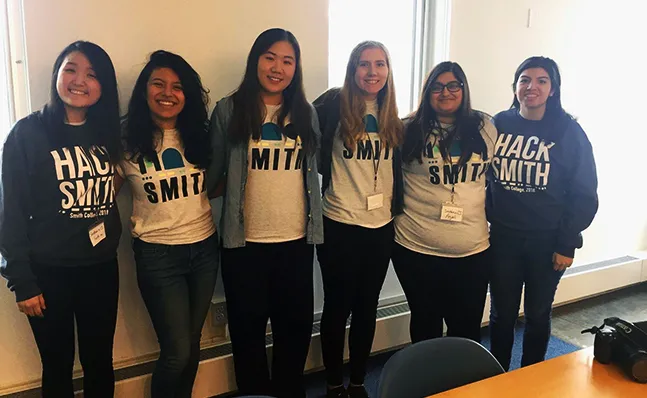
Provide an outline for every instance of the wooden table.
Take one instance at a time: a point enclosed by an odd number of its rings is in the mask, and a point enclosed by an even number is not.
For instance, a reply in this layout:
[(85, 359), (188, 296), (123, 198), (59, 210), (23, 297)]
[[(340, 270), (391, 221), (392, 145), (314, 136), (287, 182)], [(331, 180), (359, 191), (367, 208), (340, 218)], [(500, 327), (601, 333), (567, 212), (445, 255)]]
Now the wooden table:
[(490, 398), (522, 397), (590, 398), (630, 398), (647, 397), (647, 384), (640, 384), (630, 380), (616, 365), (603, 365), (594, 360), (592, 347), (537, 364), (441, 393), (432, 396), (436, 398), (461, 397)]

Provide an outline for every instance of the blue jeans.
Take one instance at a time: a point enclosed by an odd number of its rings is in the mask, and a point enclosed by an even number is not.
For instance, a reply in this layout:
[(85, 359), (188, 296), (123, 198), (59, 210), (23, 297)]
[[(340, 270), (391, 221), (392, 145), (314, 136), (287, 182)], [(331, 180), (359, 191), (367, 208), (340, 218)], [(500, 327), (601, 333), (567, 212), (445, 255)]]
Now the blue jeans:
[(199, 362), (201, 332), (208, 311), (215, 286), (219, 261), (217, 233), (204, 240), (191, 244), (174, 245), (154, 244), (135, 239), (133, 245), (136, 260), (138, 285), (158, 338), (160, 349), (160, 355), (153, 373), (151, 393), (152, 398), (167, 397), (190, 398)]
[(564, 271), (554, 271), (552, 259), (556, 243), (555, 236), (525, 237), (519, 234), (493, 226), (490, 239), (493, 264), (490, 281), (491, 307), (490, 319), (491, 351), (505, 370), (509, 369), (514, 338), (514, 330), (519, 311), (523, 285), (525, 284), (524, 307), (525, 326), (521, 366), (527, 366), (544, 360), (551, 331), (551, 321), (552, 305), (557, 287)]

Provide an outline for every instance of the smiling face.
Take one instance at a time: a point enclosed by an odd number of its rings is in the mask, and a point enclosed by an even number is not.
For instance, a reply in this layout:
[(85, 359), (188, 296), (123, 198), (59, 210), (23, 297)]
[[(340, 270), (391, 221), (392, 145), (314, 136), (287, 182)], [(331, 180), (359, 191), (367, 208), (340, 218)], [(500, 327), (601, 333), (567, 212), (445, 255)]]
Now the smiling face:
[(368, 48), (362, 51), (359, 62), (355, 71), (354, 81), (364, 97), (368, 100), (374, 100), (379, 92), (385, 87), (389, 73), (389, 69), (385, 52), (381, 48), (374, 47)]
[(174, 128), (178, 117), (185, 105), (185, 98), (181, 82), (177, 74), (171, 68), (158, 68), (153, 71), (147, 83), (147, 102), (153, 119), (157, 125), (163, 128), (168, 129)]
[(78, 51), (67, 54), (58, 71), (56, 85), (57, 93), (63, 102), (65, 107), (77, 110), (86, 109), (97, 103), (101, 96), (101, 85), (90, 62), (84, 54)]
[(262, 93), (263, 97), (275, 97), (280, 99), (283, 92), (291, 83), (295, 74), (297, 61), (294, 49), (288, 41), (277, 41), (266, 52), (261, 55), (258, 61), (257, 72), (257, 77), (262, 89)]
[(535, 111), (545, 109), (549, 97), (554, 94), (549, 76), (545, 69), (537, 67), (524, 70), (520, 75), (516, 83), (515, 92), (516, 97), (520, 104), (523, 110)]
[(430, 101), (432, 107), (439, 117), (453, 117), (460, 107), (463, 100), (463, 86), (452, 72), (441, 73), (431, 86), (431, 96)]

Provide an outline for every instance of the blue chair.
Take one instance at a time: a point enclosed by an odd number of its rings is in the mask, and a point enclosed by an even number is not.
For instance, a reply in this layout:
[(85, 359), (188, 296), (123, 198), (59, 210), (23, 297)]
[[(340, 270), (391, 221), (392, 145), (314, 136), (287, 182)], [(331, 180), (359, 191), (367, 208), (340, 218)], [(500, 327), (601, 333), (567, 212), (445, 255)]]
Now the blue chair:
[(382, 371), (378, 387), (378, 398), (421, 398), (504, 373), (503, 369), (491, 353), (481, 345), (469, 339), (454, 337), (443, 337), (420, 342), (407, 347), (396, 353), (388, 360)]

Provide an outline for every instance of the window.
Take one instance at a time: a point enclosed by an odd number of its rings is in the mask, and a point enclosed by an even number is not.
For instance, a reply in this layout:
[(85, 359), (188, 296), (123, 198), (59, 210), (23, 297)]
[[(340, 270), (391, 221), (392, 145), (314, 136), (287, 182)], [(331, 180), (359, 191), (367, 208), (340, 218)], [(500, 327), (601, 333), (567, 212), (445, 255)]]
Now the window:
[(4, 137), (16, 120), (25, 116), (30, 112), (26, 79), (24, 56), (24, 37), (22, 20), (22, 2), (18, 0), (2, 0), (0, 7), (0, 138)]
[(347, 62), (353, 48), (360, 42), (366, 40), (375, 40), (383, 43), (390, 53), (398, 106), (401, 116), (408, 114), (417, 106), (421, 85), (426, 75), (433, 65), (447, 58), (448, 49), (450, 0), (330, 0), (329, 13), (329, 87), (339, 87), (343, 84)]
[(0, 129), (7, 132), (13, 121), (13, 113), (10, 105), (12, 95), (11, 95), (9, 74), (10, 66), (8, 55), (8, 38), (6, 32), (8, 32), (7, 6), (6, 1), (3, 1), (3, 11), (0, 23), (0, 29), (2, 33), (2, 39), (0, 45), (0, 54), (1, 58), (0, 67), (0, 93), (3, 93), (0, 97)]

